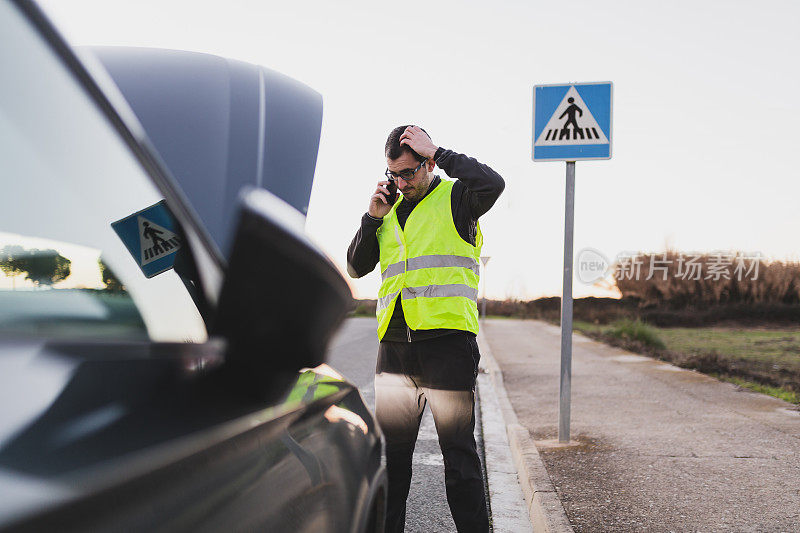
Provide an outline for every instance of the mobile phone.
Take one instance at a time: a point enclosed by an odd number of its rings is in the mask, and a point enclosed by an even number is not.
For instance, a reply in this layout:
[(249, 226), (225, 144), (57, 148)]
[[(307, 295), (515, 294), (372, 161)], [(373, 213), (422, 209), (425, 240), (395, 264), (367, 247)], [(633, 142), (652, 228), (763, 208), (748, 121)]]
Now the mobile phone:
[(389, 183), (386, 188), (387, 188), (389, 192), (389, 196), (381, 192), (387, 201), (388, 205), (394, 205), (398, 197), (397, 185), (395, 179), (389, 179)]

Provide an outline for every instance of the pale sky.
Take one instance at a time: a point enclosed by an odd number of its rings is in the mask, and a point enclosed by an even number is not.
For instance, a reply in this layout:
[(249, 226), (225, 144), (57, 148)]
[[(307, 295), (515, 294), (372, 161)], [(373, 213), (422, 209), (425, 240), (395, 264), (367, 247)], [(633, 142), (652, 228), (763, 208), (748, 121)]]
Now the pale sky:
[[(390, 129), (409, 122), (425, 127), (436, 144), (473, 156), (497, 170), (506, 180), (506, 190), (492, 210), (481, 219), (485, 242), (482, 255), (492, 256), (486, 278), (489, 298), (524, 298), (561, 294), (565, 163), (531, 161), (532, 88), (535, 84), (600, 81), (614, 82), (613, 160), (576, 163), (575, 252), (589, 246), (612, 258), (624, 250), (663, 251), (666, 245), (682, 251), (742, 250), (795, 261), (799, 257), (800, 177), (795, 159), (800, 141), (800, 61), (799, 3), (790, 1), (570, 2), (383, 2), (151, 1), (47, 0), (40, 2), (73, 44), (149, 46), (205, 52), (266, 66), (300, 80), (324, 95), (324, 114), (321, 144), (306, 230), (344, 271), (346, 250), (386, 165), (382, 147)], [(374, 297), (380, 283), (376, 273), (350, 283), (356, 297)], [(574, 281), (575, 297), (598, 292)]]

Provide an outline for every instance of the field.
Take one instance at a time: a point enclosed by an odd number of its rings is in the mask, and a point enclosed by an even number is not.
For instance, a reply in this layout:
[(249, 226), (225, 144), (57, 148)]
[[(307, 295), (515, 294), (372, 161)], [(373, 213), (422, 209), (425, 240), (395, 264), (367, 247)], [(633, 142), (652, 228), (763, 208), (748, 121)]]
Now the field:
[(611, 325), (601, 325), (580, 321), (575, 321), (575, 329), (596, 339), (637, 352), (653, 356), (686, 368), (691, 368), (760, 392), (766, 393), (800, 405), (800, 328), (737, 327), (663, 328), (651, 326), (636, 321), (624, 320)]

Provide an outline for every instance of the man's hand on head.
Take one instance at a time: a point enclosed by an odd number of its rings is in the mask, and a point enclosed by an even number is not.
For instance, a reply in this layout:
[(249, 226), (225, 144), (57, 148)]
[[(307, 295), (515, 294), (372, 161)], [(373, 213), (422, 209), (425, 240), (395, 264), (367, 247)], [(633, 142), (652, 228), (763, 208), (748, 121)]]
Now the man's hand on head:
[(433, 158), (438, 148), (437, 146), (433, 144), (429, 136), (418, 126), (408, 126), (400, 138), (400, 145), (406, 145), (420, 155), (429, 159)]

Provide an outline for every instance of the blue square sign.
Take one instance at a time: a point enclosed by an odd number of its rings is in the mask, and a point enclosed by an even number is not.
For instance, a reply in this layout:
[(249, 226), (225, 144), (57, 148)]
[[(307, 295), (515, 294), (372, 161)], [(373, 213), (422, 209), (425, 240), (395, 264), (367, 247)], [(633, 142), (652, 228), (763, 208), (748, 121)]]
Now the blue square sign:
[(173, 268), (177, 253), (182, 244), (177, 225), (164, 200), (110, 224), (124, 244), (146, 277), (150, 278)]
[(612, 106), (613, 86), (612, 82), (596, 82), (553, 85), (535, 85), (533, 95), (533, 107), (534, 111), (532, 156), (534, 161), (568, 161), (610, 159), (612, 139)]

